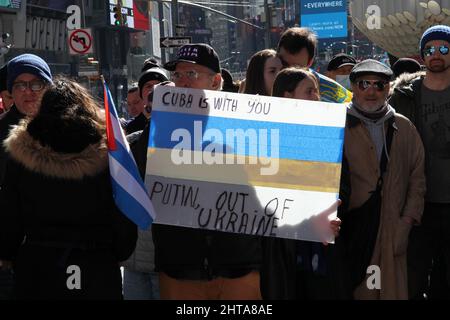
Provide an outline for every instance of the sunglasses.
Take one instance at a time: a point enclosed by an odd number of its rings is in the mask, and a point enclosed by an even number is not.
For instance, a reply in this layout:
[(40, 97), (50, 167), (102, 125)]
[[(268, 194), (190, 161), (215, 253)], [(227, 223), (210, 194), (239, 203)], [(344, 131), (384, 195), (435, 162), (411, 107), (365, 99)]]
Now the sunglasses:
[(40, 80), (36, 80), (28, 82), (24, 81), (17, 82), (13, 84), (13, 89), (23, 92), (28, 88), (32, 91), (35, 92), (41, 91), (45, 86), (45, 82), (44, 82)]
[(378, 80), (361, 80), (357, 82), (358, 88), (363, 91), (367, 90), (369, 87), (373, 87), (374, 88), (378, 91), (383, 91), (388, 83), (389, 82)]
[(423, 51), (424, 56), (428, 57), (433, 55), (436, 51), (438, 49), (441, 55), (447, 55), (449, 52), (449, 47), (444, 45), (442, 45), (438, 47), (434, 46), (426, 47)]

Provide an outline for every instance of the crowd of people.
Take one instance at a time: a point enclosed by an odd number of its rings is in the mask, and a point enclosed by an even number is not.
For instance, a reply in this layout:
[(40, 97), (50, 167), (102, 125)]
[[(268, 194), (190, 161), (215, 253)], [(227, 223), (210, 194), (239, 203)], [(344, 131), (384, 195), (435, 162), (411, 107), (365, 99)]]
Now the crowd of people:
[[(153, 93), (156, 84), (192, 89), (217, 90), (304, 100), (343, 103), (342, 95), (332, 95), (324, 82), (351, 95), (351, 102), (346, 105), (347, 114), (340, 184), (338, 218), (329, 221), (329, 229), (336, 237), (336, 243), (332, 244), (204, 230), (154, 223), (149, 230), (140, 230), (115, 206), (108, 171), (105, 116), (102, 108), (85, 88), (68, 78), (53, 75), (46, 62), (34, 54), (23, 54), (14, 58), (0, 69), (0, 94), (4, 111), (0, 116), (0, 292), (0, 299), (117, 299), (140, 300), (163, 299), (201, 300), (220, 299), (266, 300), (275, 299), (317, 300), (330, 299), (450, 299), (450, 194), (450, 171), (445, 169), (450, 160), (450, 26), (437, 25), (425, 30), (418, 45), (423, 65), (412, 59), (401, 58), (391, 67), (370, 58), (359, 62), (347, 54), (338, 54), (329, 61), (326, 76), (310, 69), (314, 62), (318, 39), (308, 28), (290, 28), (282, 34), (277, 48), (258, 51), (250, 58), (245, 80), (235, 83), (228, 71), (220, 67), (220, 60), (214, 48), (206, 44), (189, 44), (180, 48), (175, 59), (161, 66), (154, 58), (145, 61), (139, 81), (129, 87), (127, 101), (131, 119), (121, 121), (141, 176), (145, 178), (148, 145), (151, 123), (156, 131), (165, 124), (151, 122)], [(70, 266), (78, 266), (84, 270), (80, 281), (68, 281)], [(381, 272), (374, 284), (370, 270), (374, 265)]]

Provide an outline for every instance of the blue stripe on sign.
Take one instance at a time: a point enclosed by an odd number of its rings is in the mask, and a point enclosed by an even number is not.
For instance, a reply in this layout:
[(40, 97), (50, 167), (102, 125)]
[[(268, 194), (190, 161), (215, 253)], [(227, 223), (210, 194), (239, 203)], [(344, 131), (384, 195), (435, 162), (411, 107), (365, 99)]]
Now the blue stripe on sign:
[(146, 231), (152, 222), (152, 219), (147, 210), (133, 197), (122, 187), (118, 181), (111, 177), (114, 198), (117, 206), (121, 211), (125, 215), (132, 221), (142, 229)]
[[(344, 133), (344, 127), (332, 127), (292, 124), (249, 120), (176, 113), (157, 111), (153, 111), (151, 129), (148, 147), (172, 149), (183, 140), (179, 137), (177, 141), (171, 141), (172, 133), (177, 129), (184, 129), (189, 132), (191, 139), (189, 148), (194, 151), (194, 121), (201, 121), (203, 131), (214, 129), (217, 134), (203, 139), (203, 149), (212, 142), (216, 145), (226, 145), (222, 150), (215, 149), (219, 152), (249, 156), (263, 157), (268, 156), (283, 159), (329, 162), (341, 162)], [(256, 135), (256, 140), (250, 143), (246, 137), (245, 144), (238, 144), (236, 140), (226, 143), (226, 130), (236, 130), (239, 129), (245, 131), (251, 129)], [(279, 141), (271, 141), (271, 130), (279, 130)], [(271, 154), (271, 148), (274, 143), (279, 143), (279, 154)], [(266, 130), (266, 134), (258, 137), (260, 130)], [(261, 152), (261, 146), (266, 146), (265, 151)]]

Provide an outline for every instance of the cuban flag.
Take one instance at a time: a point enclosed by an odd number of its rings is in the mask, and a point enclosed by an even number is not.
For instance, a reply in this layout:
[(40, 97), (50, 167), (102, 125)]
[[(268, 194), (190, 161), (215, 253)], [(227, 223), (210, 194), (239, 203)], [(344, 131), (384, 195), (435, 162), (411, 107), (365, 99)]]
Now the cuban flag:
[(145, 230), (149, 228), (155, 216), (154, 209), (143, 182), (139, 174), (138, 169), (123, 131), (120, 125), (117, 112), (109, 88), (104, 80), (104, 101), (106, 118), (109, 164), (114, 200), (119, 209), (132, 221), (142, 229)]

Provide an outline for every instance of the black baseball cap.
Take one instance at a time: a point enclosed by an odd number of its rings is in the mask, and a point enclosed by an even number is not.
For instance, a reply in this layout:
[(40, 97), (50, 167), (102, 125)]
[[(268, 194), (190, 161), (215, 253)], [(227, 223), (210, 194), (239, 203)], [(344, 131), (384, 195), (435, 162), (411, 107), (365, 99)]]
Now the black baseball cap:
[(373, 74), (382, 77), (387, 79), (385, 80), (392, 80), (393, 73), (390, 67), (376, 60), (371, 59), (367, 59), (355, 65), (352, 70), (349, 77), (351, 82), (355, 82), (356, 78), (363, 75), (368, 74)]
[(177, 59), (169, 62), (164, 65), (165, 70), (174, 71), (178, 62), (184, 62), (201, 65), (207, 67), (213, 71), (217, 73), (221, 73), (220, 66), (219, 58), (216, 52), (212, 47), (207, 44), (201, 43), (195, 44), (190, 44), (182, 46), (179, 50), (177, 54)]
[(328, 65), (327, 70), (330, 71), (336, 70), (341, 67), (348, 65), (352, 65), (352, 66), (356, 65), (356, 60), (352, 57), (351, 56), (344, 53), (340, 53), (340, 54), (335, 55), (330, 61)]

